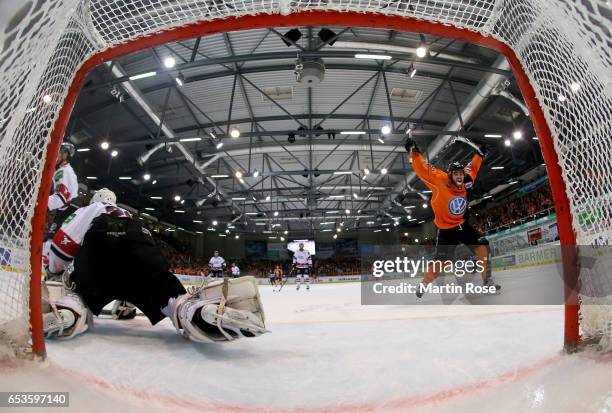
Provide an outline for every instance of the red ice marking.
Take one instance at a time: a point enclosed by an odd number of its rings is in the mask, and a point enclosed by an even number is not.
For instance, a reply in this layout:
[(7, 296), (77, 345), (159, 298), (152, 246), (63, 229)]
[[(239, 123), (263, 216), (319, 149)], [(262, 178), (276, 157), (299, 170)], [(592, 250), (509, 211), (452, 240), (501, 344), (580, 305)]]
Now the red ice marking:
[(332, 406), (310, 407), (257, 407), (233, 405), (206, 401), (195, 402), (171, 396), (166, 396), (142, 390), (119, 384), (114, 384), (96, 377), (88, 375), (82, 372), (66, 368), (53, 362), (49, 363), (65, 374), (98, 387), (104, 390), (112, 391), (114, 397), (120, 392), (128, 396), (134, 397), (155, 405), (166, 405), (170, 408), (181, 408), (199, 411), (212, 411), (252, 413), (353, 413), (398, 410), (402, 411), (441, 402), (476, 393), (500, 384), (522, 378), (530, 374), (557, 363), (564, 357), (561, 353), (554, 356), (546, 358), (535, 363), (488, 378), (453, 388), (443, 390), (429, 394), (418, 395), (387, 401), (383, 401), (360, 404), (349, 404)]

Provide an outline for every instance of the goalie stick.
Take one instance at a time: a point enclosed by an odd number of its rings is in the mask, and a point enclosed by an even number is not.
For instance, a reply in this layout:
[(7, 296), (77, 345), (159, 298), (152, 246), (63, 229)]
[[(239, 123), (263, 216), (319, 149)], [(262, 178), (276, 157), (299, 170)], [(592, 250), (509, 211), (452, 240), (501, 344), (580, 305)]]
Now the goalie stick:
[(289, 277), (295, 274), (295, 268), (292, 268), (292, 269), (284, 280), (281, 284), (281, 286), (278, 291), (279, 292), (280, 292), (288, 280)]

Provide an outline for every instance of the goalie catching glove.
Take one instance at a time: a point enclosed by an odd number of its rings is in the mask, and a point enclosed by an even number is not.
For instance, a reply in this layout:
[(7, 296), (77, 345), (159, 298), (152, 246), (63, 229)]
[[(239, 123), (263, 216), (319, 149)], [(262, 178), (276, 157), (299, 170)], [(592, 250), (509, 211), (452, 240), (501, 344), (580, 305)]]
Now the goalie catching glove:
[(250, 276), (214, 282), (204, 287), (170, 300), (168, 306), (162, 311), (170, 317), (178, 333), (193, 341), (207, 343), (222, 341), (231, 341), (245, 337), (256, 337), (267, 332), (265, 325), (265, 318), (255, 278)]

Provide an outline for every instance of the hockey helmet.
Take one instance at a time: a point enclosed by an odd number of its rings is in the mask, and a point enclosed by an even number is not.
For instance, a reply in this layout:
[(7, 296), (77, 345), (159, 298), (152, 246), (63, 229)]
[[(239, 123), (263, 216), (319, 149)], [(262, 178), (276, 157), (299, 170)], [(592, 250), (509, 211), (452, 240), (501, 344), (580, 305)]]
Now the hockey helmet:
[(97, 190), (92, 197), (90, 201), (90, 205), (96, 202), (102, 202), (114, 204), (116, 203), (116, 196), (114, 192), (106, 188), (102, 188), (102, 189)]
[(68, 160), (72, 159), (74, 156), (76, 152), (75, 146), (72, 143), (68, 142), (63, 142), (60, 147), (60, 154), (64, 153), (68, 154)]
[(451, 173), (454, 171), (464, 171), (465, 167), (466, 166), (459, 162), (452, 162), (448, 167), (447, 171), (449, 172), (447, 173)]

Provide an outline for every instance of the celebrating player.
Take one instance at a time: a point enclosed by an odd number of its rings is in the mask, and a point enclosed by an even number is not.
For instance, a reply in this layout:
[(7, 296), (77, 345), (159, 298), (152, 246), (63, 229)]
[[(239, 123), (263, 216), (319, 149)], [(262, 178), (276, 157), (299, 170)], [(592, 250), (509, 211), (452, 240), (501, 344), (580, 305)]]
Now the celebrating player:
[(209, 261), (209, 267), (211, 271), (211, 277), (223, 277), (223, 272), (226, 267), (226, 263), (223, 257), (219, 256), (219, 251), (214, 249), (214, 254)]
[(306, 289), (309, 290), (310, 288), (310, 270), (312, 266), (312, 258), (309, 252), (304, 249), (304, 244), (300, 242), (299, 249), (293, 255), (293, 266), (296, 273), (296, 290), (299, 290), (301, 285), (302, 279), (305, 279), (306, 285)]
[[(106, 188), (95, 193), (89, 206), (79, 209), (67, 219), (53, 239), (50, 252), (47, 273), (62, 282), (47, 282), (47, 296), (44, 305), (44, 330), (47, 336), (70, 338), (86, 331), (91, 323), (91, 314), (98, 315), (106, 304), (114, 300), (128, 301), (142, 311), (153, 325), (168, 316), (180, 335), (197, 342), (229, 341), (243, 337), (256, 337), (266, 332), (264, 316), (255, 280), (252, 276), (221, 281), (187, 292), (181, 283), (169, 270), (169, 264), (156, 246), (150, 232), (127, 211), (117, 206), (115, 194)], [(74, 269), (67, 280), (65, 271), (72, 261)], [(53, 294), (59, 299), (51, 299), (50, 289), (61, 290)]]
[[(488, 241), (476, 230), (467, 221), (469, 210), (468, 204), (471, 193), (472, 187), (485, 156), (485, 148), (481, 146), (467, 166), (457, 162), (451, 163), (446, 172), (435, 168), (425, 161), (414, 140), (408, 138), (404, 148), (411, 154), (412, 167), (417, 175), (432, 192), (431, 204), (434, 215), (434, 223), (438, 229), (437, 234), (437, 241), (436, 260), (445, 261), (452, 259), (457, 246), (462, 243), (472, 250), (483, 264), (485, 269), (482, 273), (483, 285), (490, 286), (494, 285), (491, 275)], [(423, 297), (423, 287), (432, 282), (439, 274), (434, 267), (429, 267), (417, 292), (417, 297)], [(495, 285), (496, 291), (501, 288)]]

